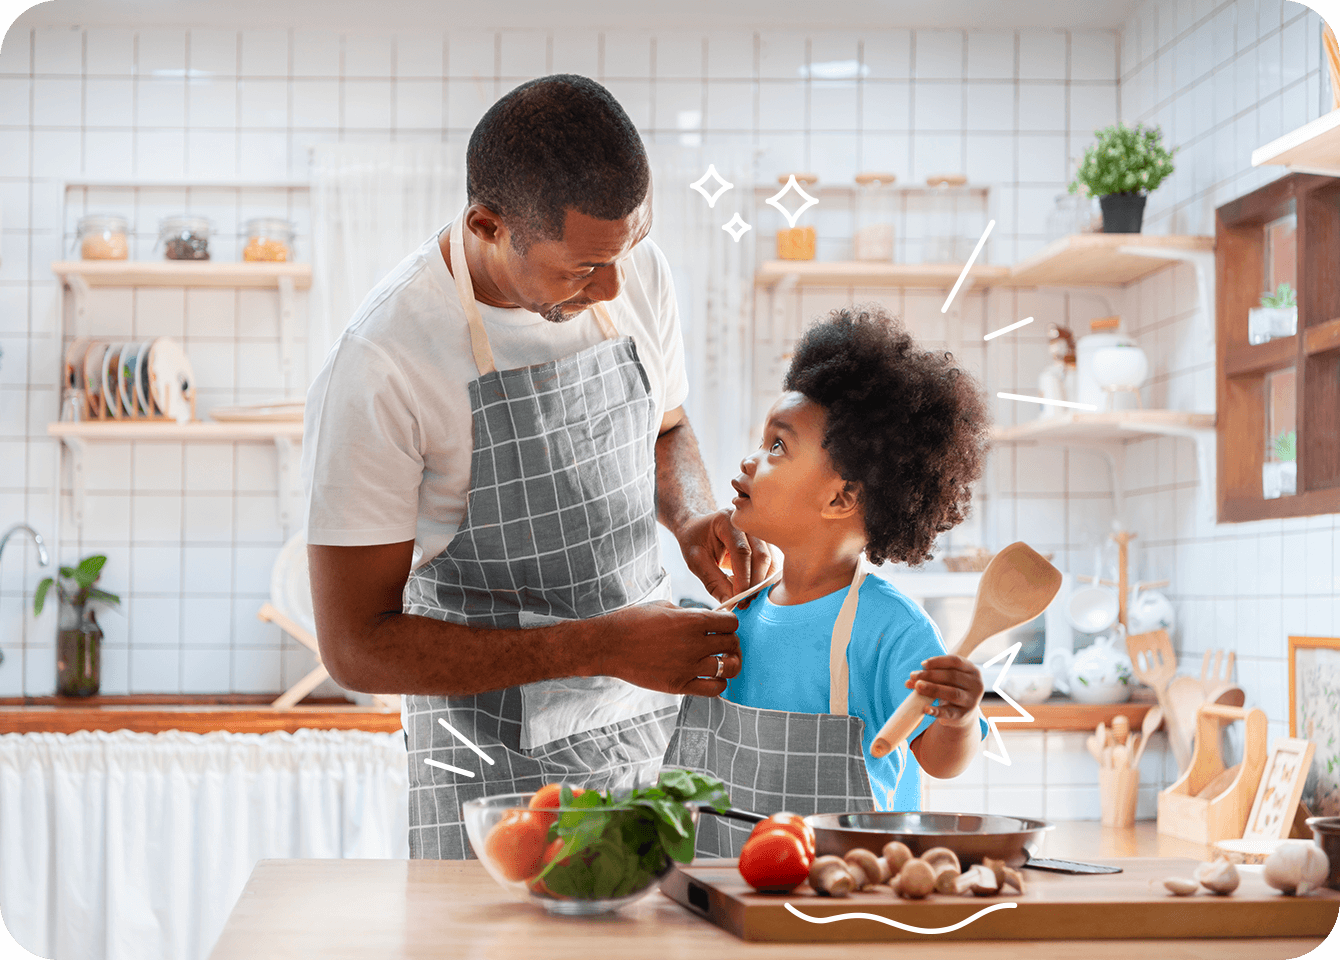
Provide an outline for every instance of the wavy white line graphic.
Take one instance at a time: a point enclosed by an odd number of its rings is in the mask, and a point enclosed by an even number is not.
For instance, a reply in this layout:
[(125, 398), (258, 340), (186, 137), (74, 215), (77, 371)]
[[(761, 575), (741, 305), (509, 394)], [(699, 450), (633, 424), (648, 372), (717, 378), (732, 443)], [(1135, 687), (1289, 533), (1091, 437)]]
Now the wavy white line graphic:
[(850, 919), (869, 919), (912, 933), (934, 935), (953, 932), (994, 911), (1015, 908), (1019, 905), (1015, 903), (1000, 903), (989, 906), (954, 924), (938, 928), (925, 928), (902, 923), (882, 916), (861, 912), (846, 913), (827, 917), (812, 917), (802, 912), (788, 902), (783, 905), (792, 914), (811, 923), (824, 924)]

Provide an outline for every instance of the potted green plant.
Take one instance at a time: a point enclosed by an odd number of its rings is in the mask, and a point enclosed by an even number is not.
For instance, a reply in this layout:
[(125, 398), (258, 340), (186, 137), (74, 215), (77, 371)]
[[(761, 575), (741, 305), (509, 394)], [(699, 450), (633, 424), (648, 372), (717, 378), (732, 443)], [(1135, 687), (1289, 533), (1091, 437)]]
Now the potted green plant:
[(1295, 494), (1297, 473), (1296, 454), (1296, 430), (1282, 431), (1268, 442), (1266, 454), (1263, 464), (1263, 499), (1272, 499)]
[(1250, 344), (1261, 344), (1273, 339), (1296, 335), (1297, 328), (1297, 307), (1296, 294), (1288, 282), (1281, 282), (1273, 295), (1268, 291), (1261, 296), (1260, 305), (1249, 309), (1248, 338)]
[(1173, 171), (1172, 152), (1163, 146), (1160, 127), (1146, 128), (1141, 123), (1132, 128), (1120, 123), (1097, 131), (1097, 142), (1088, 148), (1069, 189), (1074, 194), (1083, 185), (1090, 195), (1099, 197), (1103, 215), (1103, 233), (1140, 233), (1147, 194), (1158, 187)]
[(95, 587), (107, 559), (105, 555), (92, 555), (82, 559), (76, 567), (61, 566), (58, 578), (47, 577), (39, 583), (34, 598), (34, 615), (41, 615), (48, 592), (54, 584), (60, 601), (57, 653), (57, 695), (81, 697), (97, 694), (100, 684), (100, 649), (103, 633), (95, 618), (95, 603), (113, 607), (120, 606), (120, 597)]

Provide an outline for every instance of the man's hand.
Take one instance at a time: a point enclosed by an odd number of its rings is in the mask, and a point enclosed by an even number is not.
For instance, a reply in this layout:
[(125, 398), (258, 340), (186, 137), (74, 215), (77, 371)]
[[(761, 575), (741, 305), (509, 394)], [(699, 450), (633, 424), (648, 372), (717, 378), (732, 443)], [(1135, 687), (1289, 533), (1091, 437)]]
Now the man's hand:
[(601, 625), (601, 652), (593, 667), (594, 674), (615, 676), (641, 687), (670, 693), (717, 697), (726, 687), (726, 681), (738, 674), (741, 667), (740, 647), (735, 632), (738, 622), (732, 613), (681, 608), (667, 601), (630, 607), (588, 622)]
[[(766, 578), (773, 570), (773, 559), (766, 543), (737, 529), (731, 521), (732, 511), (727, 508), (692, 518), (681, 528), (679, 540), (687, 566), (702, 582), (715, 599), (722, 602)], [(723, 556), (729, 556), (731, 572), (729, 578), (719, 566)]]
[(940, 701), (938, 705), (928, 706), (924, 712), (935, 717), (938, 722), (951, 728), (975, 726), (977, 710), (984, 693), (984, 684), (979, 668), (965, 657), (947, 654), (930, 658), (922, 663), (923, 669), (912, 673), (904, 685), (929, 699)]

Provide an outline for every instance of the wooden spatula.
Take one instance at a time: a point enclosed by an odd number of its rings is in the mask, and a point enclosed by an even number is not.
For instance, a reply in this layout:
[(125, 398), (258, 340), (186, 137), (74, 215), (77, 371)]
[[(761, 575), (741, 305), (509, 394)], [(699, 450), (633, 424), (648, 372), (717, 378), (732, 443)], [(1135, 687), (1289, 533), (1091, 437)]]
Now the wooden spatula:
[[(951, 653), (966, 657), (988, 638), (1034, 619), (1046, 609), (1060, 588), (1062, 581), (1061, 573), (1038, 553), (1023, 542), (1016, 542), (1002, 549), (989, 563), (980, 580), (970, 625), (964, 637), (951, 649)], [(931, 700), (914, 692), (907, 696), (883, 726), (873, 741), (871, 752), (874, 757), (884, 757), (902, 743), (917, 726)]]

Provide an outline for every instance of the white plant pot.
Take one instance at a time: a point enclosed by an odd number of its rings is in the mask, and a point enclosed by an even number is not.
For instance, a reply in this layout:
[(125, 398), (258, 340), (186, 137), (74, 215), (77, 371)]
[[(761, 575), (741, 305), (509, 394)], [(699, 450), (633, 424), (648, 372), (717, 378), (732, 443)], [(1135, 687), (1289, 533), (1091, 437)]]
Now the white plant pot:
[(1297, 331), (1297, 306), (1290, 307), (1254, 307), (1249, 309), (1248, 328), (1248, 338), (1250, 344), (1261, 344), (1271, 340), (1295, 335)]
[(1134, 345), (1115, 345), (1098, 349), (1093, 355), (1092, 370), (1095, 381), (1106, 391), (1133, 391), (1138, 389), (1145, 380), (1148, 372), (1148, 361), (1143, 349)]
[(1296, 484), (1297, 466), (1296, 461), (1268, 461), (1263, 463), (1262, 471), (1263, 487), (1263, 498), (1269, 500), (1296, 493)]

